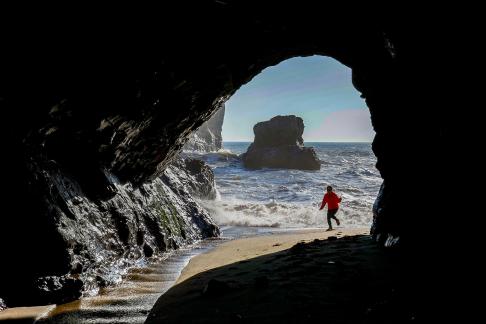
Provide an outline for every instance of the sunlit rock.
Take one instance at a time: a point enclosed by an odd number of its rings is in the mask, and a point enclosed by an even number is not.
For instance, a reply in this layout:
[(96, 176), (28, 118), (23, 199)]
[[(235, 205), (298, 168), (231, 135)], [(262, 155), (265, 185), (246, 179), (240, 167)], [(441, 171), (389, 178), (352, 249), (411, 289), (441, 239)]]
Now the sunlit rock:
[(200, 126), (196, 132), (194, 132), (184, 146), (183, 149), (188, 151), (207, 152), (214, 152), (222, 149), (222, 128), (224, 119), (225, 109), (224, 103), (221, 106), (211, 118)]
[(216, 198), (217, 193), (213, 170), (202, 160), (185, 157), (178, 159), (171, 164), (170, 170), (176, 170), (178, 175), (177, 177), (181, 184), (181, 187), (188, 191), (193, 196), (202, 199), (212, 200)]

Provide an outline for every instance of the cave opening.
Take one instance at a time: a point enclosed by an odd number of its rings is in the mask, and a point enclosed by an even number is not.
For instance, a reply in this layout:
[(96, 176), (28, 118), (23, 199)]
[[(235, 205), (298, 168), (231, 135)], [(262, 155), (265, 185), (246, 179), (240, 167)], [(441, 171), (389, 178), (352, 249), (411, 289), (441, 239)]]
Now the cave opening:
[[(375, 166), (376, 160), (371, 148), (374, 132), (371, 123), (369, 110), (352, 83), (351, 70), (331, 57), (316, 55), (290, 58), (264, 69), (234, 93), (210, 120), (203, 124), (190, 140), (190, 146), (185, 146), (184, 154), (202, 159), (213, 168), (218, 195), (202, 202), (219, 225), (230, 231), (233, 226), (277, 229), (322, 227), (327, 226), (325, 214), (319, 207), (327, 185), (332, 185), (334, 189), (344, 200), (338, 213), (342, 226), (361, 227), (369, 228), (372, 221), (372, 206), (380, 187), (382, 180)], [(289, 121), (280, 129), (271, 129), (265, 136), (269, 138), (290, 133), (290, 143), (311, 147), (316, 152), (319, 170), (305, 170), (298, 166), (289, 168), (284, 165), (267, 165), (257, 169), (248, 168), (243, 158), (248, 148), (256, 138), (253, 129), (257, 123), (267, 121), (278, 115), (289, 116), (295, 115), (303, 120), (302, 128), (296, 132), (294, 124)], [(275, 149), (280, 144), (272, 142), (269, 150)], [(277, 159), (290, 158), (280, 154)], [(299, 159), (299, 152), (294, 152), (295, 158)]]
[[(351, 68), (353, 83), (366, 101), (376, 133), (372, 147), (383, 182), (374, 207), (372, 231), (374, 242), (386, 247), (405, 246), (411, 285), (419, 291), (415, 296), (424, 301), (443, 292), (432, 262), (446, 254), (444, 232), (435, 229), (450, 212), (445, 210), (444, 197), (448, 197), (446, 176), (454, 159), (448, 159), (448, 135), (455, 115), (447, 115), (436, 101), (449, 86), (450, 78), (440, 79), (437, 72), (446, 66), (434, 63), (438, 56), (447, 57), (450, 41), (442, 48), (431, 41), (438, 33), (420, 33), (421, 26), (404, 34), (398, 30), (392, 15), (385, 15), (374, 21), (372, 12), (353, 11), (352, 17), (324, 14), (319, 5), (310, 2), (303, 5), (269, 2), (264, 4), (237, 1), (190, 1), (192, 7), (167, 8), (167, 19), (144, 19), (147, 24), (135, 25), (129, 34), (126, 28), (103, 29), (95, 23), (82, 35), (71, 32), (84, 24), (69, 20), (62, 29), (72, 35), (66, 39), (59, 31), (57, 16), (53, 32), (37, 25), (34, 33), (19, 38), (25, 46), (6, 46), (20, 51), (22, 55), (8, 55), (6, 72), (0, 76), (2, 83), (1, 104), (6, 112), (9, 159), (4, 184), (9, 190), (3, 197), (11, 210), (3, 218), (0, 239), (11, 266), (2, 268), (0, 297), (9, 305), (58, 303), (79, 298), (87, 287), (99, 287), (109, 283), (113, 263), (129, 265), (148, 255), (156, 255), (200, 238), (218, 236), (218, 229), (194, 202), (174, 204), (187, 198), (176, 179), (181, 172), (171, 164), (189, 135), (242, 86), (267, 67), (297, 56), (322, 55), (332, 57)], [(410, 183), (433, 189), (426, 198), (410, 205), (408, 199)], [(209, 9), (207, 15), (201, 15), (200, 8)], [(431, 83), (440, 91), (430, 92)], [(22, 239), (11, 240), (11, 233)], [(347, 9), (338, 12), (352, 13)]]

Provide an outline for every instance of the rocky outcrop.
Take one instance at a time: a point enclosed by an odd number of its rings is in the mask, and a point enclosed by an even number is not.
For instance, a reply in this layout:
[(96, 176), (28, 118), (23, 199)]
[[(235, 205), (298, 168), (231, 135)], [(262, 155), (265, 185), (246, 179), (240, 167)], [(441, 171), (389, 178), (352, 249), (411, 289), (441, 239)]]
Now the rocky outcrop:
[(217, 151), (222, 148), (222, 128), (224, 120), (225, 108), (223, 103), (220, 108), (218, 108), (212, 117), (198, 128), (190, 137), (186, 143), (183, 148), (185, 151), (208, 152), (213, 152)]
[[(4, 274), (0, 279), (2, 296), (10, 306), (22, 303), (58, 303), (76, 299), (86, 292), (91, 294), (100, 288), (117, 282), (125, 269), (145, 258), (152, 257), (203, 238), (217, 236), (220, 232), (205, 210), (193, 199), (192, 195), (207, 196), (214, 194), (210, 189), (215, 190), (211, 169), (199, 161), (179, 160), (169, 166), (161, 176), (136, 188), (129, 184), (123, 184), (112, 174), (104, 170), (112, 197), (103, 200), (90, 197), (73, 177), (65, 173), (57, 163), (49, 161), (32, 165), (32, 189), (43, 194), (38, 201), (38, 211), (43, 219), (39, 227), (33, 227), (34, 235), (23, 238), (30, 241), (24, 252), (28, 256), (21, 265), (35, 269), (34, 273), (24, 276), (21, 281), (13, 280), (15, 272)], [(18, 250), (21, 246), (12, 238), (12, 242)], [(25, 226), (35, 226), (39, 222), (34, 222)], [(196, 178), (198, 186), (194, 185)]]
[(320, 170), (320, 162), (313, 148), (308, 147), (304, 147), (304, 142), (302, 137), (304, 129), (304, 124), (302, 119), (293, 115), (289, 116), (277, 116), (268, 121), (257, 123), (253, 128), (255, 136), (254, 142), (248, 148), (247, 152), (242, 155), (242, 160), (245, 167), (253, 169), (265, 167), (310, 170)]
[(204, 161), (197, 159), (186, 157), (179, 159), (172, 163), (173, 168), (176, 168), (178, 172), (177, 177), (181, 185), (181, 187), (188, 191), (192, 196), (200, 199), (209, 200), (217, 199), (217, 191), (213, 171)]

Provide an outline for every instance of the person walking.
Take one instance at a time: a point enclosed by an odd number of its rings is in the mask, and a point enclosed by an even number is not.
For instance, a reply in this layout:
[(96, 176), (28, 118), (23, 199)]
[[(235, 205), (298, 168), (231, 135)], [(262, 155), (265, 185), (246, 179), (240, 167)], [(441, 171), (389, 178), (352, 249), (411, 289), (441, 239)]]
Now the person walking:
[(328, 205), (328, 209), (327, 216), (328, 227), (327, 231), (329, 231), (333, 230), (332, 226), (331, 219), (335, 220), (338, 226), (340, 225), (340, 221), (335, 216), (339, 208), (339, 204), (342, 200), (342, 197), (338, 197), (333, 191), (333, 190), (332, 186), (327, 186), (326, 191), (327, 191), (324, 196), (319, 210), (321, 210), (325, 207), (326, 203)]

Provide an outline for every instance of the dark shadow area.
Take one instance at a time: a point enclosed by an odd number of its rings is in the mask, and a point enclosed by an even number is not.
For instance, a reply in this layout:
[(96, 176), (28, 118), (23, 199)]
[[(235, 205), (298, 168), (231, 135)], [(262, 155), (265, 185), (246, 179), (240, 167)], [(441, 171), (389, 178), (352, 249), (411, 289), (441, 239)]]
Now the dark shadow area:
[[(479, 283), (481, 236), (455, 231), (458, 223), (480, 214), (472, 192), (463, 182), (478, 179), (481, 174), (475, 137), (461, 130), (473, 129), (478, 104), (467, 103), (473, 84), (464, 71), (476, 71), (480, 61), (473, 60), (477, 38), (469, 42), (472, 31), (455, 22), (462, 18), (455, 5), (450, 15), (442, 14), (438, 5), (429, 14), (423, 7), (395, 10), (390, 5), (373, 8), (368, 4), (326, 3), (311, 1), (296, 2), (236, 0), (167, 2), (162, 8), (110, 7), (110, 11), (88, 9), (85, 16), (80, 10), (44, 13), (23, 7), (18, 12), (6, 11), (0, 77), (0, 106), (3, 112), (4, 166), (0, 244), (3, 264), (0, 268), (0, 298), (9, 306), (68, 301), (78, 298), (87, 287), (100, 287), (96, 279), (111, 263), (142, 259), (147, 245), (157, 254), (186, 242), (181, 233), (193, 230), (193, 238), (217, 236), (218, 230), (206, 215), (176, 217), (171, 200), (174, 191), (159, 178), (192, 133), (228, 98), (265, 68), (293, 57), (315, 55), (330, 56), (352, 69), (353, 84), (369, 106), (374, 131), (373, 151), (384, 183), (375, 205), (372, 232), (379, 245), (400, 245), (406, 275), (414, 290), (413, 299), (447, 318), (455, 311), (464, 322), (464, 304), (469, 309)], [(362, 296), (378, 296), (379, 280), (373, 284), (362, 279), (365, 288), (352, 294), (357, 302), (321, 308), (351, 317), (364, 307)], [(275, 293), (267, 313), (278, 306), (290, 320), (292, 307), (284, 307), (282, 294)], [(326, 283), (314, 283), (324, 299)], [(371, 255), (365, 262), (381, 266)], [(197, 316), (196, 307), (182, 316)], [(464, 189), (467, 202), (456, 196)], [(311, 272), (299, 275), (311, 282)], [(341, 300), (331, 293), (329, 303)], [(113, 206), (125, 214), (114, 213)], [(113, 197), (113, 185), (119, 185)]]
[(147, 323), (307, 323), (315, 322), (338, 323), (396, 323), (408, 320), (415, 315), (415, 309), (401, 300), (401, 269), (398, 258), (387, 251), (378, 247), (368, 236), (353, 236), (340, 239), (333, 237), (328, 240), (315, 240), (309, 243), (299, 243), (287, 250), (243, 261), (208, 271), (192, 277), (172, 288), (158, 300), (147, 319)]

